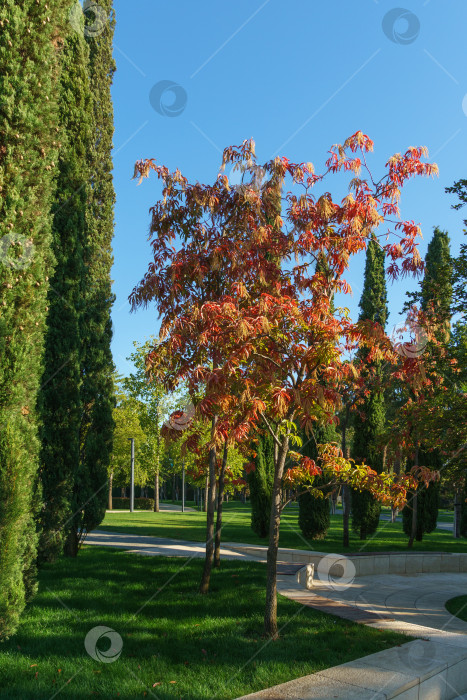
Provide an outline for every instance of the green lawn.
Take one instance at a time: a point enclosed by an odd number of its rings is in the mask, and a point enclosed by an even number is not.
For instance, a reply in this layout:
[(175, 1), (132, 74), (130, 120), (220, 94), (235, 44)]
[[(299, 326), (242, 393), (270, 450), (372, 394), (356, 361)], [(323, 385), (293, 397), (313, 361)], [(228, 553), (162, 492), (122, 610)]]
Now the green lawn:
[(462, 620), (467, 622), (467, 595), (463, 595), (450, 599), (445, 605), (446, 609), (453, 615), (457, 616)]
[[(453, 510), (445, 509), (439, 509), (438, 514), (438, 522), (448, 523), (452, 523), (454, 518), (454, 514)], [(387, 515), (391, 515), (391, 508), (384, 505), (381, 509), (381, 513)], [(399, 516), (400, 518), (400, 513)]]
[[(105, 530), (199, 541), (205, 541), (205, 530), (206, 514), (198, 511), (185, 512), (169, 511), (157, 513), (144, 511), (132, 514), (108, 512), (100, 528)], [(298, 526), (298, 508), (294, 506), (286, 509), (282, 519), (280, 541), (280, 546), (289, 548), (308, 549), (329, 552), (344, 552), (342, 545), (342, 515), (331, 516), (331, 526), (325, 540), (309, 541), (303, 537)], [(255, 535), (250, 526), (250, 506), (241, 504), (237, 501), (224, 504), (224, 523), (222, 538), (224, 542), (234, 542), (258, 544), (268, 544)], [(375, 538), (361, 541), (351, 532), (351, 545), (348, 552), (369, 551), (407, 551), (407, 539), (402, 530), (402, 523), (382, 522)], [(467, 539), (455, 540), (451, 532), (438, 530), (429, 535), (425, 535), (422, 543), (414, 543), (413, 551), (443, 551), (467, 552)]]
[[(46, 565), (41, 572), (39, 593), (24, 614), (19, 632), (0, 646), (0, 698), (11, 700), (51, 700), (57, 693), (59, 700), (79, 700), (90, 697), (127, 700), (141, 698), (206, 700), (229, 699), (360, 657), (407, 641), (405, 637), (348, 622), (304, 607), (279, 596), (280, 640), (268, 643), (261, 637), (264, 600), (265, 568), (262, 564), (229, 561), (213, 572), (211, 594), (202, 597), (197, 592), (203, 561), (143, 556), (97, 547), (85, 547), (76, 560), (62, 559), (54, 565)], [(121, 636), (123, 643), (122, 655), (112, 663), (103, 663), (91, 658), (85, 650), (84, 639), (90, 630), (99, 625), (110, 627)], [(102, 639), (97, 647), (104, 653), (110, 644)]]

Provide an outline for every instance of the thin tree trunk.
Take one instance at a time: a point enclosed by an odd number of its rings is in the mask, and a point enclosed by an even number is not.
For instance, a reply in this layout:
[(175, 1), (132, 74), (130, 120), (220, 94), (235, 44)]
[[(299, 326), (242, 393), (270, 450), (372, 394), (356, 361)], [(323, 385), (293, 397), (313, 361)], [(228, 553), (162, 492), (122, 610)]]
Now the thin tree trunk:
[(113, 471), (111, 471), (109, 477), (109, 488), (108, 505), (108, 509), (111, 510), (113, 509), (112, 491), (113, 475)]
[(277, 558), (279, 542), (279, 537), (281, 513), (281, 486), (286, 457), (288, 452), (288, 435), (283, 437), (281, 449), (276, 451), (277, 457), (275, 461), (275, 471), (272, 500), (271, 509), (269, 533), (269, 544), (267, 554), (266, 604), (264, 622), (264, 631), (266, 636), (275, 639), (278, 637), (277, 619)]
[(208, 492), (209, 476), (207, 473), (206, 478), (204, 492), (203, 512), (207, 512)]
[[(344, 483), (342, 497), (343, 509), (343, 547), (350, 547), (350, 489), (348, 485)], [(350, 411), (349, 405), (346, 405), (346, 411), (345, 418), (342, 424), (342, 453), (347, 460), (349, 456), (348, 453), (349, 451), (347, 447), (346, 434)]]
[(217, 505), (217, 517), (215, 538), (214, 566), (218, 569), (220, 566), (220, 548), (221, 540), (222, 518), (223, 504), (225, 480), (225, 471), (226, 469), (228, 452), (227, 441), (225, 441), (224, 446), (223, 458), (219, 477), (219, 481)]
[[(401, 461), (399, 457), (395, 459), (394, 466), (394, 473), (398, 476), (400, 475), (401, 463)], [(391, 507), (391, 521), (392, 523), (396, 522), (396, 516), (397, 518), (399, 512), (398, 508)]]
[(456, 490), (455, 495), (454, 512), (453, 535), (456, 539), (460, 538), (461, 512), (461, 504), (460, 495), (458, 490)]
[(343, 517), (343, 547), (350, 547), (350, 529), (349, 525), (350, 517), (350, 490), (348, 485), (344, 483), (342, 490)]
[(159, 512), (160, 508), (159, 497), (159, 470), (157, 470), (155, 475), (154, 482), (154, 512)]
[(76, 527), (72, 526), (70, 530), (66, 541), (64, 547), (64, 555), (68, 557), (77, 557), (79, 546), (79, 540), (78, 533)]
[[(411, 533), (408, 544), (408, 548), (412, 548), (416, 536), (417, 524), (418, 504), (418, 500), (417, 491), (415, 491), (412, 500), (412, 514)], [(415, 462), (414, 466), (418, 468), (418, 445), (415, 451)]]
[(217, 421), (217, 415), (212, 418), (212, 427), (211, 434), (212, 446), (209, 453), (209, 484), (207, 498), (207, 514), (206, 537), (206, 554), (203, 572), (199, 590), (200, 594), (205, 594), (209, 592), (210, 579), (213, 561), (214, 545), (214, 519), (216, 491), (216, 459), (217, 461), (216, 448), (214, 442), (215, 429)]

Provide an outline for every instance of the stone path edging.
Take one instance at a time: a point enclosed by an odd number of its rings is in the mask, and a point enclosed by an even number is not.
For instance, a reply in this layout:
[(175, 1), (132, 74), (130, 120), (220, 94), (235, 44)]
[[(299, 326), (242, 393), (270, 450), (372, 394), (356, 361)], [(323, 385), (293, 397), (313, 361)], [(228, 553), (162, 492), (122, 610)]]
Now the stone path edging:
[[(391, 552), (383, 553), (361, 553), (344, 555), (321, 552), (280, 548), (278, 554), (278, 560), (304, 564), (309, 563), (314, 564), (316, 570), (320, 562), (324, 557), (331, 564), (333, 559), (338, 566), (343, 561), (346, 567), (352, 567), (352, 574), (356, 577), (378, 574), (394, 574), (443, 573), (467, 573), (467, 553), (444, 553), (440, 552), (408, 553)], [(265, 557), (266, 547), (230, 543), (225, 545), (231, 549), (260, 558)]]
[(342, 700), (389, 700), (393, 698), (400, 700), (453, 700), (467, 689), (467, 649), (438, 642), (418, 640), (386, 650), (307, 676), (242, 697), (236, 700), (329, 700), (335, 698)]

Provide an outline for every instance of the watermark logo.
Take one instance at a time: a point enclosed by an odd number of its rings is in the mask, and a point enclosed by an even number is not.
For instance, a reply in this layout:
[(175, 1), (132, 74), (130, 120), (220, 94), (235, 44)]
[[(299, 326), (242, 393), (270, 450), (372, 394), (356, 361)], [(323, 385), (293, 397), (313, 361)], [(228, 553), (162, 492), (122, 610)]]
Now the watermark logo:
[[(94, 660), (104, 663), (112, 663), (118, 660), (121, 654), (123, 646), (123, 641), (121, 636), (113, 629), (105, 626), (96, 626), (89, 631), (86, 636), (84, 641), (84, 645), (87, 652)], [(104, 639), (108, 640), (110, 643), (109, 649), (103, 650), (98, 647), (98, 643)]]
[(180, 116), (186, 108), (188, 98), (185, 89), (180, 85), (170, 80), (164, 80), (155, 84), (150, 91), (149, 100), (151, 105), (156, 112), (163, 116), (172, 117)]
[(181, 432), (189, 427), (195, 415), (195, 409), (192, 403), (190, 401), (184, 408), (173, 413), (164, 423), (164, 427), (172, 430), (176, 430)]
[[(78, 1), (71, 9), (69, 13), (69, 21), (74, 30), (78, 33), (82, 34), (87, 37), (96, 37), (103, 33), (108, 19), (106, 10), (92, 0), (85, 0), (82, 7)], [(90, 23), (85, 23), (87, 19)]]
[(393, 346), (397, 353), (403, 357), (412, 359), (420, 357), (424, 352), (428, 344), (428, 337), (426, 331), (418, 324), (411, 322), (398, 324), (394, 326), (390, 335), (390, 339)]
[(382, 22), (382, 29), (387, 38), (394, 43), (401, 45), (407, 45), (412, 43), (418, 38), (420, 31), (420, 22), (418, 18), (414, 13), (407, 9), (401, 8), (394, 8), (386, 13)]
[(344, 556), (335, 554), (330, 554), (321, 558), (317, 566), (316, 573), (321, 583), (335, 591), (342, 592), (351, 586), (355, 578), (356, 572), (355, 566), (351, 560)]
[(398, 656), (402, 666), (401, 671), (403, 672), (405, 668), (410, 671), (428, 671), (435, 661), (435, 647), (432, 642), (419, 639), (397, 648)]
[(266, 176), (268, 171), (264, 168), (253, 163), (249, 166), (234, 164), (232, 166), (227, 174), (230, 188), (239, 191), (248, 189), (252, 189), (259, 193), (267, 180)]
[(0, 238), (0, 264), (13, 269), (18, 270), (24, 269), (31, 264), (34, 254), (34, 246), (32, 240), (22, 235), (13, 233), (9, 233)]

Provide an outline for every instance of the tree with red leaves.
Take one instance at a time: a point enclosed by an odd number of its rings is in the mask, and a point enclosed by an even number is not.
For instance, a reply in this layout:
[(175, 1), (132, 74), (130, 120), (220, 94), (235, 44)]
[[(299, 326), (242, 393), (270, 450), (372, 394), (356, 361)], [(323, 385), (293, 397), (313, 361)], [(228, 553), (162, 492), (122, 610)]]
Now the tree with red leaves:
[[(184, 381), (194, 399), (196, 414), (211, 421), (210, 462), (215, 472), (216, 452), (226, 441), (245, 444), (259, 427), (269, 430), (275, 445), (275, 468), (269, 534), (265, 623), (265, 635), (277, 638), (276, 569), (283, 486), (294, 486), (320, 475), (320, 484), (343, 483), (368, 490), (383, 502), (403, 505), (408, 487), (414, 487), (415, 475), (393, 476), (347, 459), (336, 445), (321, 446), (317, 462), (292, 449), (300, 443), (297, 425), (309, 434), (314, 424), (332, 420), (341, 404), (340, 385), (355, 368), (347, 359), (363, 338), (369, 353), (380, 356), (393, 352), (390, 341), (376, 324), (352, 322), (346, 308), (333, 308), (332, 297), (352, 291), (344, 276), (352, 257), (365, 249), (370, 238), (384, 222), (388, 223), (386, 250), (391, 278), (420, 272), (423, 265), (416, 246), (420, 228), (412, 221), (388, 221), (397, 214), (401, 186), (413, 175), (436, 175), (437, 166), (422, 162), (424, 149), (412, 148), (389, 159), (385, 176), (375, 182), (367, 164), (367, 155), (373, 148), (373, 142), (359, 131), (343, 144), (331, 147), (323, 174), (315, 174), (312, 163), (293, 163), (280, 156), (258, 167), (252, 140), (224, 150), (223, 167), (231, 163), (242, 170), (242, 184), (233, 188), (222, 171), (213, 185), (190, 184), (177, 169), (174, 173), (150, 160), (137, 162), (135, 172), (141, 179), (153, 172), (163, 181), (163, 199), (152, 208), (151, 239), (154, 258), (146, 274), (129, 298), (134, 309), (154, 302), (162, 318), (159, 345), (147, 358), (148, 376), (161, 377), (169, 390)], [(325, 179), (339, 172), (351, 173), (350, 194), (338, 203), (324, 187)], [(187, 448), (196, 451), (201, 437), (194, 428), (186, 440)], [(286, 185), (292, 188), (282, 200)], [(327, 265), (316, 267), (322, 257)]]

